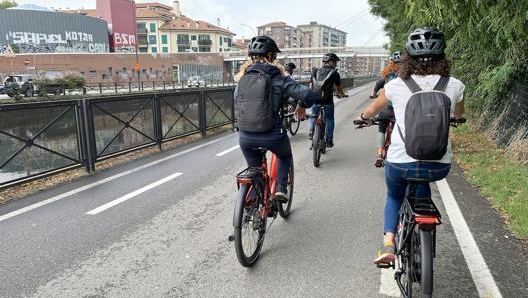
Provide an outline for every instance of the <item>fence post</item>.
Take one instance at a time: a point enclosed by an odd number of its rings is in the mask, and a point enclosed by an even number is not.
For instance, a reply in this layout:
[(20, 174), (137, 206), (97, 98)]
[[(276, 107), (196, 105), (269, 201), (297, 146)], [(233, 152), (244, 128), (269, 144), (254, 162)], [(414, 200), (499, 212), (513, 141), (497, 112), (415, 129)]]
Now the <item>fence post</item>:
[(90, 98), (82, 98), (82, 123), (79, 123), (82, 128), (82, 133), (81, 140), (84, 153), (83, 159), (85, 162), (85, 167), (87, 172), (95, 172), (95, 166), (96, 154), (94, 149), (95, 147), (95, 140), (93, 124), (92, 117), (93, 117), (90, 106)]
[(154, 95), (153, 102), (153, 116), (154, 134), (156, 142), (160, 151), (163, 148), (161, 147), (163, 139), (162, 130), (161, 106), (159, 96), (156, 92)]
[(206, 129), (207, 131), (206, 122), (206, 109), (207, 111), (206, 105), (204, 91), (200, 89), (199, 94), (199, 107), (200, 115), (199, 124), (202, 138), (206, 136)]

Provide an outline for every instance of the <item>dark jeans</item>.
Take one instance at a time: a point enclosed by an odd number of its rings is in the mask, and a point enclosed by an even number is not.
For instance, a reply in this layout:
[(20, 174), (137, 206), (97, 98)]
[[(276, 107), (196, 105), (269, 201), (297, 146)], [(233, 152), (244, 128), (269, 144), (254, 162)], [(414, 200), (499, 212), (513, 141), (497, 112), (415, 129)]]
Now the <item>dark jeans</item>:
[(277, 156), (277, 183), (280, 184), (286, 185), (288, 181), (288, 172), (293, 162), (293, 158), (290, 144), (288, 136), (285, 133), (282, 138), (278, 140), (257, 140), (253, 139), (239, 138), (239, 145), (248, 165), (252, 167), (261, 167), (262, 156), (260, 152), (252, 149), (260, 146), (268, 149)]
[[(387, 189), (387, 195), (384, 213), (384, 233), (391, 232), (396, 234), (396, 228), (398, 224), (400, 207), (405, 195), (407, 184), (405, 178), (427, 178), (433, 181), (441, 180), (447, 176), (451, 168), (451, 164), (432, 162), (419, 162), (408, 163), (394, 163), (386, 162), (385, 167), (385, 177)], [(426, 198), (431, 197), (431, 190), (429, 184), (422, 184), (417, 187), (417, 197)]]
[[(330, 105), (323, 105), (323, 108), (325, 112), (326, 116), (326, 125), (325, 132), (326, 140), (329, 141), (333, 141), (333, 134), (335, 126), (334, 115), (334, 104)], [(309, 128), (312, 132), (314, 128), (315, 119), (313, 118), (309, 118)], [(319, 112), (319, 106), (315, 105), (314, 104), (311, 108), (311, 114), (315, 114)]]

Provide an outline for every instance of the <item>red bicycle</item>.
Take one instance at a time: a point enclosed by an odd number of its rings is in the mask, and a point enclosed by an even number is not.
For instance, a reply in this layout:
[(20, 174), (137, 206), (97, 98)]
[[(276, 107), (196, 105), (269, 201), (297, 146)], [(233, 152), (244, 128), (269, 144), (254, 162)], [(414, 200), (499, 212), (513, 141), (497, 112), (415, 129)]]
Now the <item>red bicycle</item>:
[[(278, 213), (281, 217), (285, 219), (289, 217), (293, 197), (294, 179), (294, 172), (293, 163), (289, 170), (287, 187), (289, 198), (287, 203), (282, 204), (273, 199), (273, 195), (275, 192), (277, 177), (277, 162), (275, 154), (272, 153), (269, 165), (266, 155), (269, 149), (263, 147), (253, 148), (262, 154), (262, 163), (260, 167), (249, 167), (237, 174), (236, 179), (238, 190), (235, 206), (233, 221), (234, 229), (234, 235), (229, 238), (234, 241), (237, 258), (241, 265), (245, 267), (250, 267), (254, 265), (259, 257), (264, 240), (265, 235), (271, 226)], [(268, 218), (273, 218), (269, 224)]]

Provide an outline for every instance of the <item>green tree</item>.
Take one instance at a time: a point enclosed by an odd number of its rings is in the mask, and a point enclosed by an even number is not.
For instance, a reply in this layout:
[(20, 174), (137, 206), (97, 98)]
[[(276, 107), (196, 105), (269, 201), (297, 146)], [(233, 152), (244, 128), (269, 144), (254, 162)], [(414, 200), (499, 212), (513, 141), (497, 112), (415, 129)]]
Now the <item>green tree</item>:
[(4, 0), (0, 2), (0, 9), (5, 9), (18, 6), (18, 4), (14, 1), (6, 0)]
[(387, 20), (385, 30), (391, 41), (391, 46), (405, 44), (408, 33), (415, 28), (425, 26), (434, 26), (439, 28), (445, 33), (447, 41), (446, 53), (454, 64), (454, 74), (467, 84), (467, 97), (472, 99), (468, 106), (478, 109), (492, 103), (496, 103), (506, 99), (517, 84), (522, 83), (528, 78), (528, 69), (525, 64), (528, 59), (528, 0), (506, 0), (502, 1), (482, 0), (478, 1), (456, 0), (405, 0), (399, 1), (377, 0), (369, 0), (372, 13)]

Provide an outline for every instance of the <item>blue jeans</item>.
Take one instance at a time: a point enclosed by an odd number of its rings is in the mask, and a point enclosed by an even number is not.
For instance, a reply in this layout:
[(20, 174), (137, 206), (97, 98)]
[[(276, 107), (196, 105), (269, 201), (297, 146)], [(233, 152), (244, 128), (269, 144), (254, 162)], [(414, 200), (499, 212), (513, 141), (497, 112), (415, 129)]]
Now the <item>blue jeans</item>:
[[(333, 134), (335, 125), (334, 116), (334, 106), (333, 104), (331, 105), (323, 105), (323, 108), (326, 114), (326, 120), (327, 118), (326, 125), (325, 134), (327, 142), (328, 141), (333, 141)], [(315, 119), (313, 118), (309, 118), (309, 128), (312, 132), (314, 128)], [(319, 106), (315, 105), (314, 104), (311, 108), (311, 114), (315, 114), (319, 112)]]
[(262, 154), (258, 151), (251, 149), (261, 146), (267, 148), (275, 154), (277, 158), (277, 183), (280, 184), (287, 185), (289, 169), (293, 163), (293, 159), (290, 142), (288, 137), (285, 133), (280, 140), (256, 140), (239, 137), (239, 145), (249, 167), (260, 167), (262, 162)]
[[(422, 161), (409, 163), (394, 163), (386, 162), (385, 167), (385, 177), (387, 189), (387, 195), (384, 213), (384, 233), (391, 232), (395, 234), (399, 219), (399, 212), (401, 204), (405, 196), (407, 184), (405, 178), (427, 178), (433, 181), (441, 180), (447, 176), (451, 168), (451, 164), (432, 162), (423, 162)], [(417, 187), (417, 198), (431, 198), (430, 184), (422, 184)]]

